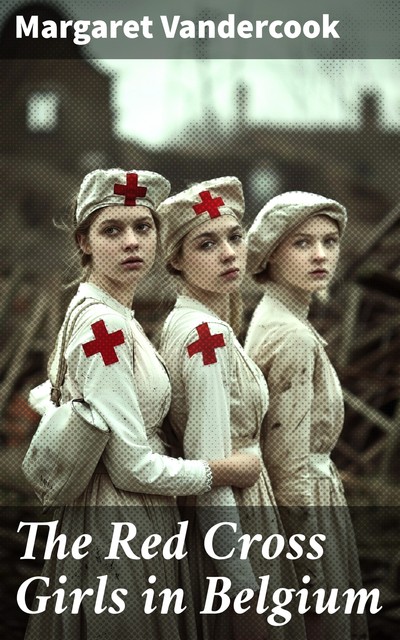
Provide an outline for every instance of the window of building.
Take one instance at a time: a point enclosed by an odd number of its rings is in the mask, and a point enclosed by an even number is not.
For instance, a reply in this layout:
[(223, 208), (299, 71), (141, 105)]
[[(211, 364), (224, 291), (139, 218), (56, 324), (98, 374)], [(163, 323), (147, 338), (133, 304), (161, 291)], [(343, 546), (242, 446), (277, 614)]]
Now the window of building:
[(27, 126), (30, 131), (35, 132), (48, 132), (52, 131), (56, 128), (58, 123), (59, 97), (57, 93), (53, 91), (38, 91), (31, 94), (27, 103)]

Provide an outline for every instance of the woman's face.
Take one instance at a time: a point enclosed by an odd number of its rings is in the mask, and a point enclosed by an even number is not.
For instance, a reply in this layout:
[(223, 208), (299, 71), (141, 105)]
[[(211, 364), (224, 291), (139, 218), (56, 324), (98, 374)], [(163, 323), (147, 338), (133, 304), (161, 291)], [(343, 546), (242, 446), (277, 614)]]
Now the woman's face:
[(336, 268), (339, 256), (339, 232), (337, 223), (326, 215), (318, 215), (308, 219), (291, 232), (275, 250), (270, 259), (272, 280), (278, 283), (286, 284), (306, 292), (311, 293), (318, 291), (327, 287), (333, 276)]
[(150, 270), (154, 262), (157, 243), (157, 233), (154, 220), (149, 209), (143, 206), (128, 207), (117, 205), (103, 208), (95, 216), (94, 220), (90, 227), (88, 236), (80, 239), (80, 244), (83, 251), (91, 256), (91, 266), (90, 281), (104, 288), (112, 294), (122, 289), (134, 289), (139, 280)]
[(241, 226), (233, 216), (225, 215), (206, 222), (189, 232), (183, 242), (181, 256), (172, 262), (172, 266), (181, 272), (186, 285), (192, 288), (211, 293), (228, 294), (238, 289), (245, 273), (247, 248), (244, 238), (244, 232)]

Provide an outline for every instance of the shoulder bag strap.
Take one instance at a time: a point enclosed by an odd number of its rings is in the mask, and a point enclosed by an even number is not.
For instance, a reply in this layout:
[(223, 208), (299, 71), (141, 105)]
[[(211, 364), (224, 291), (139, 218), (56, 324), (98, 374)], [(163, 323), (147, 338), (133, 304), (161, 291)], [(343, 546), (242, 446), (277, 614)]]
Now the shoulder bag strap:
[[(52, 386), (51, 395), (51, 399), (57, 407), (60, 405), (61, 393), (61, 389), (64, 382), (67, 366), (65, 355), (65, 350), (71, 339), (78, 317), (89, 307), (100, 302), (96, 300), (90, 300), (87, 305), (83, 304), (89, 299), (83, 297), (69, 312), (69, 313), (65, 319), (61, 332), (61, 341), (60, 348), (58, 348), (59, 340), (57, 342), (55, 352), (57, 358), (57, 352), (59, 355), (58, 367), (55, 381)], [(74, 317), (72, 317), (74, 311), (78, 310)]]

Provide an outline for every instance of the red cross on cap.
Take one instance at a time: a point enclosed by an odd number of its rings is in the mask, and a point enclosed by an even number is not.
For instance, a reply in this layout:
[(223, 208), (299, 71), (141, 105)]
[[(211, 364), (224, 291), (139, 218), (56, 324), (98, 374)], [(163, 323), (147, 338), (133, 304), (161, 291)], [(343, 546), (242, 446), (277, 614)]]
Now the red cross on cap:
[(114, 184), (114, 194), (119, 195), (124, 195), (125, 197), (124, 206), (136, 206), (136, 197), (145, 197), (147, 192), (147, 187), (138, 186), (138, 174), (133, 172), (126, 174), (126, 185), (121, 184), (117, 183)]
[(125, 338), (122, 330), (118, 330), (112, 333), (108, 333), (106, 326), (103, 320), (100, 320), (91, 325), (91, 326), (95, 339), (82, 345), (85, 353), (86, 357), (90, 357), (95, 354), (100, 353), (103, 359), (105, 365), (110, 365), (119, 361), (118, 357), (115, 351), (115, 347), (125, 342)]
[(196, 327), (197, 332), (200, 338), (187, 347), (187, 350), (190, 358), (197, 353), (202, 353), (203, 365), (209, 365), (217, 362), (215, 351), (217, 348), (226, 346), (225, 343), (223, 333), (211, 335), (207, 321)]
[(222, 197), (217, 197), (213, 198), (210, 191), (203, 191), (199, 193), (199, 195), (202, 201), (194, 206), (193, 204), (193, 208), (197, 216), (198, 215), (207, 212), (211, 218), (215, 218), (221, 216), (219, 208), (225, 204)]

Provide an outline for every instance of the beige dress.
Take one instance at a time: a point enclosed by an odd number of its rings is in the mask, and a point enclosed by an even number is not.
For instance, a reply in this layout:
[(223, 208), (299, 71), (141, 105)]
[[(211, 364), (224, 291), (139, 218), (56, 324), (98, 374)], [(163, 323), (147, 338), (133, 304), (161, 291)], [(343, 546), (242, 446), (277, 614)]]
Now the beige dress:
[[(211, 459), (229, 456), (233, 450), (246, 449), (260, 454), (259, 443), (260, 428), (268, 406), (268, 389), (261, 372), (246, 354), (234, 335), (230, 326), (202, 304), (187, 296), (180, 296), (164, 327), (160, 350), (170, 372), (172, 387), (172, 399), (169, 420), (186, 457)], [(260, 478), (252, 488), (244, 489), (218, 488), (191, 500), (189, 504), (197, 506), (192, 513), (196, 521), (190, 540), (190, 557), (195, 563), (193, 572), (196, 610), (201, 609), (205, 601), (208, 576), (223, 576), (229, 578), (231, 584), (230, 595), (234, 596), (243, 588), (259, 589), (259, 576), (270, 575), (268, 602), (271, 593), (282, 586), (296, 587), (296, 578), (293, 566), (282, 556), (273, 561), (265, 560), (260, 552), (260, 544), (252, 547), (249, 560), (240, 559), (237, 551), (229, 560), (211, 560), (204, 551), (202, 538), (213, 525), (222, 522), (235, 522), (237, 529), (235, 533), (226, 526), (217, 541), (219, 554), (240, 548), (239, 537), (244, 533), (261, 535), (263, 540), (273, 534), (284, 534), (267, 472), (264, 466)], [(203, 639), (232, 640), (232, 622), (231, 615), (199, 615), (199, 628)], [(280, 627), (268, 626), (268, 637), (274, 640), (283, 638), (301, 640), (304, 636), (303, 621), (294, 615), (289, 625)]]
[[(262, 429), (261, 444), (263, 457), (268, 470), (287, 534), (303, 531), (307, 538), (318, 532), (326, 535), (325, 552), (320, 560), (311, 560), (304, 556), (295, 563), (300, 581), (304, 574), (311, 577), (310, 588), (338, 589), (340, 593), (351, 587), (359, 590), (361, 582), (356, 544), (340, 476), (330, 457), (342, 429), (344, 414), (342, 391), (337, 375), (325, 351), (326, 343), (307, 320), (308, 308), (295, 301), (285, 289), (270, 282), (251, 320), (244, 349), (260, 367), (267, 381), (270, 392), (269, 409)], [(360, 640), (368, 637), (364, 615), (338, 613), (324, 617), (324, 640)]]
[[(107, 424), (112, 433), (100, 462), (86, 490), (73, 504), (46, 514), (45, 521), (59, 521), (59, 532), (67, 536), (69, 549), (76, 538), (84, 533), (93, 536), (88, 555), (79, 560), (68, 557), (56, 560), (55, 554), (44, 564), (43, 575), (49, 578), (49, 585), (40, 584), (36, 595), (50, 595), (61, 586), (65, 589), (67, 610), (60, 614), (56, 613), (54, 598), (49, 600), (45, 613), (31, 616), (26, 636), (27, 640), (114, 640), (118, 638), (181, 640), (197, 638), (187, 560), (164, 559), (162, 553), (164, 543), (178, 532), (179, 515), (174, 495), (207, 492), (209, 482), (206, 465), (198, 461), (183, 461), (168, 456), (160, 435), (160, 427), (170, 404), (170, 382), (164, 364), (136, 321), (132, 312), (96, 286), (83, 283), (70, 307), (82, 299), (91, 303), (77, 318), (74, 332), (66, 351), (67, 375), (62, 392), (62, 399), (83, 398)], [(184, 591), (183, 605), (188, 608), (182, 613), (160, 613), (162, 601), (158, 595), (165, 589), (175, 590), (180, 588)], [(114, 527), (113, 523), (122, 523), (121, 538), (131, 535), (129, 543), (133, 556), (129, 558), (125, 549), (118, 547), (118, 559), (108, 559)], [(73, 614), (70, 593), (77, 588), (94, 590), (83, 599), (77, 612)], [(153, 535), (161, 536), (160, 545), (151, 548), (152, 559), (143, 559), (142, 542)], [(155, 612), (145, 613), (144, 591), (153, 588)], [(64, 575), (68, 580), (61, 584), (59, 578)], [(150, 583), (149, 576), (155, 576), (155, 582)], [(124, 588), (128, 593), (115, 591)]]

